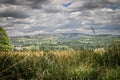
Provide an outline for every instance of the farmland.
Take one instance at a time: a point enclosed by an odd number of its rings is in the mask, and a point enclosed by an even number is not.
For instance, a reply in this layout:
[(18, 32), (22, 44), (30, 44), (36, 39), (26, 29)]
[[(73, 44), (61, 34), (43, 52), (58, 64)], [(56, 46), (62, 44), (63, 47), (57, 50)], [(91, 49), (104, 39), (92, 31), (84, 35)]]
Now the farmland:
[(53, 51), (45, 52), (41, 51), (37, 52), (0, 52), (0, 80), (119, 80), (120, 78), (120, 62), (119, 64), (120, 58), (120, 50), (119, 48), (120, 44), (115, 44), (117, 45), (112, 45), (108, 48), (105, 49), (105, 52), (96, 52), (92, 50), (81, 50), (74, 51), (76, 50), (62, 51)]
[(11, 42), (14, 47), (14, 50), (10, 52), (0, 52), (0, 80), (119, 80), (120, 78), (120, 51), (120, 37), (116, 35), (113, 36), (109, 35), (105, 36), (97, 35), (96, 37), (92, 35), (90, 36), (81, 36), (81, 37), (78, 35), (73, 37), (69, 36), (60, 36), (52, 35), (51, 37), (35, 36), (11, 37)]
[[(27, 37), (29, 36), (25, 37), (27, 36), (21, 37), (11, 37), (11, 43), (13, 44), (14, 50), (18, 50), (31, 51), (29, 50), (36, 51), (42, 51), (57, 50), (68, 50), (72, 49), (79, 50), (85, 48), (91, 49), (100, 48), (105, 48), (109, 46), (114, 40), (119, 40), (120, 38), (120, 36), (116, 35), (97, 35), (96, 37), (92, 35), (86, 35), (82, 36), (79, 34), (72, 34), (70, 35), (66, 34), (60, 35), (60, 34), (58, 35), (43, 35), (31, 36)], [(20, 49), (17, 49), (18, 48)]]

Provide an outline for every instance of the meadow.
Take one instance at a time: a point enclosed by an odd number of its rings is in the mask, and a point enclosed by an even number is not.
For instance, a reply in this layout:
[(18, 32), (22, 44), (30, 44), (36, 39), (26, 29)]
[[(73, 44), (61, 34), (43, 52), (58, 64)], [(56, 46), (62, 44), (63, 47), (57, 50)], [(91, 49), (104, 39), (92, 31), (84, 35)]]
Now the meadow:
[(34, 52), (18, 52), (20, 51), (14, 52), (0, 52), (0, 80), (120, 80), (120, 45), (119, 41), (116, 43), (111, 44), (109, 47), (108, 47), (103, 50), (85, 49), (78, 50), (70, 49), (72, 50), (56, 51), (51, 51), (53, 50), (46, 52), (42, 51)]

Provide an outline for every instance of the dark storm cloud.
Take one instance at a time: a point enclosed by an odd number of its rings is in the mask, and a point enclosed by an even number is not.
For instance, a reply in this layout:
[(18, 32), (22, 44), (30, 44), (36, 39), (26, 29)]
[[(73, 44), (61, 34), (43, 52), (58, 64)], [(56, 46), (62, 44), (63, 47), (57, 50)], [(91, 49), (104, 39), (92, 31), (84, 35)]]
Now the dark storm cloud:
[(87, 0), (83, 6), (83, 8), (89, 9), (100, 8), (105, 7), (105, 5), (103, 1), (101, 0), (94, 0), (90, 1), (90, 0), (88, 2)]
[(0, 4), (16, 4), (16, 0), (0, 0)]
[(43, 8), (43, 11), (47, 13), (54, 13), (63, 12), (59, 10), (60, 9), (48, 8)]
[[(101, 8), (107, 7), (111, 7), (114, 5), (119, 6), (117, 7), (115, 8), (119, 8), (120, 5), (118, 4), (120, 4), (120, 0), (88, 0), (90, 1), (86, 1), (83, 7), (84, 7), (88, 9)], [(111, 6), (111, 5), (112, 5), (112, 6)]]
[(82, 0), (84, 1), (79, 0), (75, 0), (73, 4), (73, 6), (77, 4), (75, 3), (80, 3), (83, 5), (78, 5), (77, 7), (73, 8), (74, 9), (70, 11), (72, 12), (77, 11), (89, 10), (101, 8), (107, 8), (116, 9), (120, 9), (120, 0)]
[[(33, 7), (31, 8), (36, 8), (37, 9), (41, 8), (41, 4), (42, 6), (43, 4), (46, 5), (46, 3), (51, 2), (48, 0), (25, 0), (30, 3), (30, 4), (27, 5)], [(29, 1), (30, 1), (31, 2), (29, 2)]]
[(0, 17), (7, 17), (20, 18), (26, 18), (30, 16), (26, 13), (22, 11), (18, 11), (20, 10), (16, 11), (7, 10), (2, 12), (0, 10)]
[(115, 23), (117, 22), (112, 22), (112, 23), (105, 25), (106, 26), (101, 29), (105, 29), (108, 30), (106, 29), (111, 30), (115, 31), (116, 29), (116, 31), (119, 30), (120, 32), (120, 23), (119, 22)]
[(19, 21), (16, 21), (11, 23), (15, 24), (31, 24), (29, 22)]
[(37, 8), (37, 9), (41, 8), (41, 4), (47, 4), (45, 3), (49, 2), (49, 0), (0, 0), (0, 4), (6, 4), (17, 5), (26, 6), (30, 6), (32, 8)]
[(22, 4), (27, 4), (30, 3), (28, 4), (37, 3), (43, 3), (49, 0), (0, 0), (0, 4), (19, 4), (17, 3)]

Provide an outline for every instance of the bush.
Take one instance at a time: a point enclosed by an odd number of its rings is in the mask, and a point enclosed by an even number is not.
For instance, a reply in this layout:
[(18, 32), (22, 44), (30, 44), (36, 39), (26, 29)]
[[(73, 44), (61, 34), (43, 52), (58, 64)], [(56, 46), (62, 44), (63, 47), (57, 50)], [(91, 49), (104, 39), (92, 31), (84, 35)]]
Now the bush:
[(111, 67), (116, 66), (120, 66), (120, 41), (115, 42), (117, 41), (114, 42), (107, 48), (105, 53), (103, 57), (104, 61), (104, 65), (107, 66), (113, 66)]
[(0, 26), (0, 51), (11, 51), (12, 49), (12, 47), (10, 43), (9, 37), (7, 35), (5, 30)]

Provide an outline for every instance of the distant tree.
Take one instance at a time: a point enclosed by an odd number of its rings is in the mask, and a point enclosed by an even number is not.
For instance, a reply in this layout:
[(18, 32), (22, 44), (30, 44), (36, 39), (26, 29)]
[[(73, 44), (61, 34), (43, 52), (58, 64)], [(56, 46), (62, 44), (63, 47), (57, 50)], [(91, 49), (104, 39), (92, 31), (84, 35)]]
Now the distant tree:
[(0, 51), (11, 51), (12, 49), (12, 45), (10, 44), (10, 40), (5, 30), (0, 26)]

